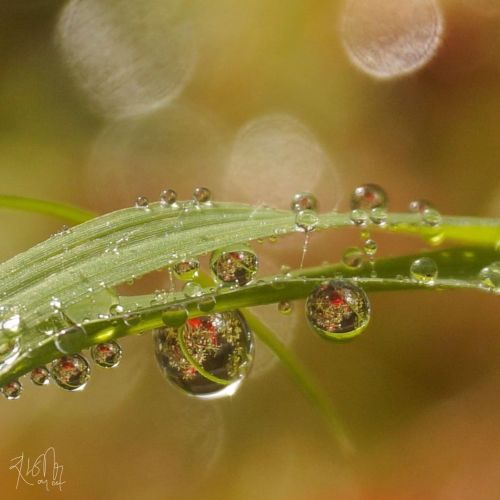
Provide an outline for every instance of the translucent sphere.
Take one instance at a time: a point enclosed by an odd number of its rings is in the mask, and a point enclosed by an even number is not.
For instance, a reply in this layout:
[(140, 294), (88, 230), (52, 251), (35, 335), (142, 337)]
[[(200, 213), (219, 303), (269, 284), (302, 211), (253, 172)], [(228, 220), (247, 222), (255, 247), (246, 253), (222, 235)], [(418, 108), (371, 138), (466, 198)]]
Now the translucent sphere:
[(51, 376), (58, 386), (66, 390), (73, 391), (82, 390), (90, 379), (90, 366), (84, 357), (76, 353), (75, 355), (65, 356), (56, 360), (53, 362), (50, 370)]
[(250, 282), (254, 277), (258, 270), (259, 261), (257, 256), (253, 250), (247, 246), (242, 247), (230, 247), (218, 250), (213, 253), (210, 260), (210, 268), (215, 278), (221, 283), (227, 285), (237, 285), (242, 286)]
[(253, 337), (242, 315), (238, 312), (224, 312), (189, 319), (183, 328), (164, 327), (154, 330), (155, 352), (158, 364), (166, 379), (188, 394), (202, 398), (216, 398), (234, 394), (249, 370), (253, 356)]

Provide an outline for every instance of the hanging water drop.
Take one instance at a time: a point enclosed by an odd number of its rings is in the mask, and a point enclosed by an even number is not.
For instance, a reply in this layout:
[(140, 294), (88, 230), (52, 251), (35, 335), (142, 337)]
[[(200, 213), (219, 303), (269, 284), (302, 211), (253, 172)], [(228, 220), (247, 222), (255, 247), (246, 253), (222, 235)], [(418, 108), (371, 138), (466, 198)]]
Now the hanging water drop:
[(188, 281), (193, 279), (197, 277), (199, 273), (199, 269), (200, 265), (198, 260), (194, 259), (183, 261), (178, 263), (173, 266), (173, 271), (177, 279), (184, 281)]
[(196, 187), (193, 192), (193, 198), (195, 202), (200, 203), (206, 204), (210, 202), (211, 198), (211, 192), (208, 188), (204, 187)]
[(369, 300), (364, 290), (353, 283), (341, 280), (333, 280), (327, 283), (320, 285), (310, 294), (306, 302), (306, 315), (309, 322), (315, 331), (325, 338), (340, 341), (348, 340), (362, 333), (368, 325), (370, 318), (370, 305)]
[(99, 344), (92, 346), (91, 351), (91, 356), (94, 362), (98, 365), (104, 368), (112, 368), (117, 367), (122, 357), (122, 348), (117, 342), (113, 341), (108, 341), (108, 342)]
[(136, 198), (135, 205), (136, 208), (140, 208), (147, 209), (149, 206), (149, 202), (147, 197), (143, 196), (140, 196)]
[(319, 223), (319, 219), (317, 213), (313, 210), (301, 210), (296, 214), (295, 221), (296, 226), (299, 231), (306, 232), (310, 232), (314, 230)]
[(197, 306), (198, 310), (202, 312), (209, 312), (213, 310), (216, 304), (216, 297), (210, 294), (204, 296), (199, 299)]
[(253, 340), (252, 335), (242, 315), (238, 312), (224, 312), (189, 319), (183, 328), (162, 328), (154, 330), (155, 352), (158, 365), (167, 379), (188, 394), (207, 399), (233, 395), (247, 374), (253, 357)]
[(83, 390), (90, 378), (90, 366), (84, 357), (76, 353), (75, 355), (65, 356), (54, 361), (51, 366), (50, 371), (51, 376), (58, 386), (66, 390), (73, 391)]
[(188, 311), (184, 306), (180, 305), (174, 305), (169, 307), (162, 312), (162, 320), (164, 324), (168, 327), (177, 328), (183, 326), (187, 320), (188, 316)]
[(383, 188), (375, 184), (364, 184), (355, 188), (351, 196), (351, 210), (359, 209), (369, 211), (375, 208), (385, 208), (387, 205), (387, 195)]
[(383, 226), (386, 224), (388, 216), (387, 211), (384, 207), (376, 207), (370, 210), (370, 218), (374, 225)]
[(0, 372), (7, 368), (9, 366), (16, 361), (20, 354), (20, 343), (19, 338), (8, 338), (0, 336)]
[(278, 303), (278, 310), (281, 314), (285, 315), (289, 315), (292, 313), (293, 309), (293, 303), (289, 301), (283, 300)]
[(9, 400), (14, 400), (19, 399), (22, 392), (23, 388), (22, 384), (18, 380), (14, 380), (2, 386), (0, 390), (5, 397)]
[(77, 325), (72, 325), (71, 327), (59, 332), (55, 335), (54, 344), (58, 351), (64, 354), (73, 354), (79, 352), (85, 345), (87, 338), (86, 333), (83, 328)]
[(249, 283), (255, 276), (258, 270), (259, 262), (257, 255), (250, 247), (246, 246), (240, 247), (228, 247), (217, 250), (213, 253), (210, 259), (210, 268), (216, 280), (225, 285), (234, 285), (243, 286)]
[(39, 386), (48, 385), (50, 380), (50, 374), (48, 369), (44, 366), (40, 366), (32, 370), (30, 376), (31, 380), (35, 385)]
[(479, 274), (479, 278), (482, 284), (486, 287), (495, 290), (500, 290), (500, 261), (491, 264), (481, 270)]
[(436, 262), (432, 259), (428, 257), (422, 257), (412, 262), (410, 269), (410, 274), (413, 279), (419, 282), (431, 284), (437, 278), (438, 274), (438, 268)]
[(317, 201), (316, 197), (312, 194), (307, 192), (299, 192), (294, 195), (292, 199), (291, 206), (292, 211), (296, 212), (296, 213), (300, 212), (304, 210), (311, 210), (315, 211), (317, 208)]
[(177, 200), (177, 192), (172, 189), (166, 189), (160, 192), (160, 203), (163, 207), (175, 205)]
[(363, 251), (359, 248), (355, 247), (349, 247), (344, 253), (342, 257), (342, 261), (345, 266), (352, 269), (358, 269), (363, 265), (364, 255)]

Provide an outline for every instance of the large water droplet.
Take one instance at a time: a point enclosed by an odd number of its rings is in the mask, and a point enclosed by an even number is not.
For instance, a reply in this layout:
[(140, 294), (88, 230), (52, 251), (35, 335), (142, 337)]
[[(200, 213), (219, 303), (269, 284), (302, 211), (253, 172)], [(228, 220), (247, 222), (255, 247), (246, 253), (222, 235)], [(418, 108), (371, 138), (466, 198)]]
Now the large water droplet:
[(83, 390), (90, 378), (90, 366), (84, 357), (76, 353), (75, 355), (65, 356), (53, 362), (50, 369), (51, 376), (58, 386), (66, 390), (74, 391)]
[(216, 398), (234, 394), (250, 368), (253, 355), (253, 336), (240, 312), (225, 312), (189, 319), (183, 328), (162, 328), (154, 331), (155, 348), (156, 358), (160, 368), (167, 379), (187, 393), (201, 398)]
[(430, 201), (424, 200), (418, 199), (420, 200), (414, 200), (410, 202), (409, 207), (409, 211), (413, 213), (423, 214), (423, 213), (426, 209), (430, 209), (434, 208), (434, 207)]
[(199, 270), (200, 265), (198, 260), (194, 259), (183, 261), (178, 263), (173, 266), (173, 271), (176, 278), (180, 280), (187, 281), (194, 279), (198, 276)]
[(442, 220), (442, 216), (441, 216), (440, 212), (433, 208), (425, 208), (421, 214), (422, 222), (426, 225), (434, 227), (436, 227), (440, 225)]
[(250, 282), (255, 276), (258, 270), (259, 261), (257, 255), (249, 246), (240, 247), (229, 247), (217, 250), (213, 253), (210, 259), (210, 268), (215, 278), (224, 285), (236, 285), (243, 286)]
[(482, 284), (488, 288), (499, 290), (500, 288), (500, 261), (491, 264), (481, 270), (479, 274), (479, 278)]
[(375, 184), (364, 184), (355, 188), (351, 196), (351, 209), (354, 210), (359, 209), (367, 211), (370, 211), (375, 208), (385, 208), (387, 205), (387, 195), (383, 188)]
[(315, 211), (317, 208), (317, 201), (316, 197), (312, 194), (307, 192), (299, 192), (294, 195), (292, 199), (291, 205), (291, 209), (296, 213), (300, 212), (304, 210), (311, 210)]
[(177, 198), (177, 192), (172, 189), (164, 189), (160, 194), (160, 202), (161, 206), (172, 206), (176, 204)]
[(22, 384), (18, 380), (14, 380), (1, 387), (0, 390), (5, 397), (10, 400), (20, 399), (19, 398), (22, 392), (23, 388)]
[(30, 377), (32, 381), (35, 385), (41, 386), (49, 384), (50, 378), (50, 374), (48, 369), (44, 366), (41, 366), (36, 368), (31, 371)]
[(375, 240), (371, 239), (368, 239), (364, 241), (363, 248), (364, 251), (367, 256), (373, 257), (376, 253), (378, 249), (378, 246)]
[(358, 269), (363, 265), (364, 255), (363, 251), (359, 248), (355, 247), (349, 247), (344, 253), (342, 257), (342, 261), (345, 266), (354, 269)]
[(183, 326), (187, 320), (188, 316), (188, 311), (184, 306), (180, 305), (174, 305), (169, 307), (162, 312), (162, 320), (165, 325), (169, 327), (176, 328)]
[(308, 321), (315, 331), (325, 338), (340, 341), (348, 340), (358, 335), (366, 329), (370, 319), (370, 304), (367, 296), (363, 289), (350, 282), (339, 280), (333, 280), (328, 283), (320, 285), (309, 295), (306, 304), (306, 313)]
[(352, 63), (364, 72), (376, 78), (387, 79), (410, 73), (425, 65), (434, 55), (440, 42), (443, 25), (442, 14), (436, 0), (382, 0), (378, 1), (348, 0), (343, 12), (341, 30), (342, 40), (348, 56)]
[(193, 192), (193, 198), (197, 203), (201, 203), (206, 204), (210, 202), (211, 196), (211, 192), (208, 188), (204, 187), (196, 187)]
[(98, 365), (104, 368), (112, 368), (117, 367), (122, 357), (122, 348), (117, 342), (113, 341), (107, 342), (92, 346), (91, 351), (91, 356), (94, 362)]
[(412, 262), (410, 269), (410, 273), (411, 277), (417, 281), (424, 283), (431, 283), (437, 278), (438, 274), (438, 268), (436, 262), (432, 259), (428, 257), (422, 257)]
[(78, 352), (82, 350), (86, 343), (87, 337), (86, 333), (82, 327), (74, 325), (69, 328), (62, 331), (56, 334), (55, 338), (54, 343), (59, 352), (66, 354), (73, 354)]
[(183, 292), (186, 297), (192, 298), (201, 296), (203, 293), (203, 289), (201, 285), (193, 281), (189, 281), (184, 285)]
[(359, 209), (353, 209), (350, 214), (350, 218), (353, 223), (358, 226), (366, 226), (369, 220), (369, 216), (367, 212), (365, 210)]
[(216, 299), (214, 295), (208, 294), (200, 298), (197, 304), (197, 308), (202, 312), (209, 312), (213, 310), (216, 304)]

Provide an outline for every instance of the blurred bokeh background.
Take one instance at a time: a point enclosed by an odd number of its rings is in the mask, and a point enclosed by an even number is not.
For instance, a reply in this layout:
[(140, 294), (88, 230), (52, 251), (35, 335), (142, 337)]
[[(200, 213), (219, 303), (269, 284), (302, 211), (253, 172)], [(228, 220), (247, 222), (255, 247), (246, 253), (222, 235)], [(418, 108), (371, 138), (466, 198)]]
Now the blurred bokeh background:
[[(185, 199), (196, 185), (210, 186), (216, 199), (287, 207), (296, 190), (316, 192), (322, 210), (347, 210), (350, 191), (359, 183), (376, 182), (388, 190), (391, 210), (404, 211), (412, 198), (429, 198), (444, 213), (500, 217), (500, 3), (496, 0), (287, 0), (140, 0), (0, 0), (0, 192), (68, 202), (101, 212), (131, 205), (139, 194), (156, 201), (162, 188), (173, 187)], [(330, 394), (358, 446), (358, 454), (347, 462), (329, 439), (323, 421), (262, 346), (258, 347), (255, 371), (231, 400), (206, 402), (189, 399), (167, 385), (154, 363), (152, 340), (148, 334), (122, 342), (126, 354), (119, 368), (108, 373), (95, 369), (86, 391), (69, 394), (52, 386), (41, 389), (27, 383), (20, 401), (0, 401), (0, 497), (5, 498), (47, 498), (43, 489), (21, 485), (17, 492), (9, 461), (21, 453), (34, 458), (52, 445), (64, 470), (64, 491), (51, 494), (74, 499), (164, 498), (181, 499), (454, 499), (497, 498), (500, 487), (500, 321), (498, 296), (468, 292), (443, 293), (410, 292), (372, 295), (373, 317), (369, 330), (352, 344), (332, 345), (320, 339), (305, 326), (302, 303), (296, 303), (292, 317), (281, 317), (272, 306), (260, 312), (278, 330)], [(48, 237), (62, 225), (61, 221), (2, 209), (0, 258), (6, 259)], [(346, 246), (360, 243), (356, 231), (314, 235), (305, 265), (337, 260)], [(296, 266), (300, 259), (300, 237), (258, 246), (264, 273), (277, 272), (281, 264)], [(409, 238), (378, 238), (381, 257), (422, 249), (425, 244)]]

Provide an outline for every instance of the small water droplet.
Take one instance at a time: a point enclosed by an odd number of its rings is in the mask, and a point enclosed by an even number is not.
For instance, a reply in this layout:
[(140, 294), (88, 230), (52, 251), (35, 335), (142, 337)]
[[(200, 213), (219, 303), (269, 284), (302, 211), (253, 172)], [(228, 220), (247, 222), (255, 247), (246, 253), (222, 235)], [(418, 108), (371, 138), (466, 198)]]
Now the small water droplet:
[(13, 380), (5, 385), (0, 389), (3, 395), (9, 400), (14, 400), (19, 399), (23, 389), (23, 387), (19, 380)]
[(425, 208), (421, 214), (422, 218), (422, 222), (426, 225), (434, 227), (438, 226), (441, 224), (442, 218), (441, 214), (435, 209), (433, 208)]
[(378, 249), (378, 246), (375, 240), (371, 239), (367, 239), (364, 243), (363, 245), (363, 249), (366, 255), (370, 256), (370, 257), (375, 255)]
[(257, 255), (250, 247), (246, 246), (240, 247), (228, 247), (217, 250), (213, 253), (210, 259), (210, 268), (216, 280), (225, 285), (236, 285), (243, 286), (250, 282), (255, 276), (258, 270), (259, 262)]
[(296, 214), (295, 221), (296, 226), (299, 231), (305, 232), (309, 232), (314, 230), (318, 224), (319, 220), (317, 213), (313, 210), (302, 210)]
[(203, 289), (201, 285), (193, 281), (189, 281), (184, 285), (183, 292), (186, 297), (192, 298), (201, 296), (203, 293)]
[(54, 361), (51, 366), (50, 371), (51, 376), (58, 386), (66, 390), (73, 391), (83, 390), (90, 378), (90, 367), (86, 359), (79, 354), (68, 355)]
[(140, 323), (141, 319), (141, 315), (138, 313), (129, 313), (125, 316), (124, 321), (125, 325), (129, 327), (137, 326)]
[(147, 197), (143, 196), (138, 196), (135, 202), (135, 206), (136, 208), (140, 208), (147, 209), (149, 206), (149, 202)]
[(40, 366), (32, 370), (30, 376), (31, 379), (34, 384), (39, 386), (48, 385), (50, 380), (50, 374), (48, 369), (44, 366)]
[(305, 210), (311, 210), (315, 211), (317, 208), (317, 201), (316, 197), (312, 194), (307, 192), (299, 192), (294, 195), (292, 199), (291, 206), (292, 211), (298, 213)]
[(414, 200), (409, 203), (409, 211), (413, 213), (422, 214), (427, 209), (432, 209), (435, 207), (429, 201), (425, 200)]
[(359, 248), (355, 247), (349, 247), (344, 253), (342, 257), (342, 261), (345, 266), (354, 269), (358, 269), (363, 265), (364, 255), (363, 251)]
[(198, 309), (202, 312), (209, 312), (213, 310), (216, 304), (216, 298), (212, 295), (208, 295), (201, 297), (197, 305)]
[(368, 213), (364, 210), (358, 209), (353, 209), (350, 214), (350, 218), (353, 223), (358, 226), (364, 226), (368, 223), (369, 219), (369, 217)]
[(177, 200), (177, 192), (172, 189), (164, 189), (160, 194), (160, 202), (161, 206), (165, 207), (166, 206), (172, 206), (176, 204)]
[(412, 262), (410, 269), (410, 274), (413, 279), (419, 282), (426, 283), (431, 283), (437, 278), (438, 274), (438, 268), (436, 262), (432, 259), (428, 257), (422, 257)]
[(200, 203), (209, 203), (211, 199), (211, 192), (208, 188), (204, 187), (196, 187), (193, 192), (193, 198), (195, 202)]
[(252, 335), (240, 312), (225, 312), (189, 319), (183, 328), (162, 328), (154, 330), (156, 360), (166, 379), (185, 392), (196, 397), (207, 399), (217, 398), (234, 394), (247, 374), (253, 358), (253, 340)]
[(109, 309), (109, 312), (111, 316), (117, 316), (122, 314), (125, 312), (125, 308), (120, 304), (117, 303), (113, 304), (112, 304)]
[(54, 344), (58, 351), (64, 354), (73, 354), (79, 352), (84, 346), (88, 337), (82, 327), (74, 325), (68, 329), (62, 331), (58, 333), (55, 337)]
[(366, 329), (370, 319), (370, 304), (367, 296), (363, 289), (350, 282), (339, 280), (333, 280), (325, 284), (319, 285), (309, 296), (306, 303), (306, 316), (313, 329), (323, 337), (334, 340), (341, 341), (348, 340), (358, 335)]
[(479, 278), (482, 284), (488, 288), (499, 290), (500, 288), (500, 261), (491, 264), (481, 270), (479, 274)]
[(0, 308), (0, 335), (5, 337), (12, 338), (18, 337), (21, 331), (22, 327), (22, 321), (20, 312), (19, 307), (10, 305), (2, 305)]
[(283, 264), (280, 268), (280, 271), (282, 275), (287, 275), (289, 274), (291, 270), (291, 266)]
[(387, 223), (388, 214), (386, 209), (382, 207), (376, 207), (370, 210), (370, 218), (373, 223), (379, 226), (383, 226)]
[(176, 328), (183, 326), (187, 320), (188, 316), (188, 311), (184, 306), (180, 305), (174, 305), (169, 307), (162, 312), (162, 321), (166, 326)]
[(199, 273), (199, 269), (200, 265), (198, 260), (194, 259), (183, 261), (178, 263), (173, 266), (173, 271), (176, 278), (180, 280), (187, 281), (191, 280), (197, 277)]
[(2, 371), (6, 368), (14, 363), (20, 354), (20, 343), (19, 338), (8, 338), (0, 336), (0, 371)]
[(378, 207), (385, 208), (387, 205), (387, 195), (383, 188), (375, 184), (364, 184), (356, 187), (351, 196), (351, 209), (354, 210), (359, 209), (369, 211)]
[(92, 346), (91, 351), (91, 356), (94, 362), (98, 365), (104, 368), (112, 368), (117, 367), (122, 357), (123, 352), (121, 346), (117, 342), (113, 341), (108, 342), (99, 344)]
[(289, 301), (284, 300), (279, 302), (277, 307), (279, 312), (284, 315), (288, 315), (292, 313), (293, 309), (293, 303)]

